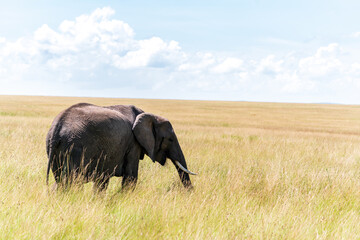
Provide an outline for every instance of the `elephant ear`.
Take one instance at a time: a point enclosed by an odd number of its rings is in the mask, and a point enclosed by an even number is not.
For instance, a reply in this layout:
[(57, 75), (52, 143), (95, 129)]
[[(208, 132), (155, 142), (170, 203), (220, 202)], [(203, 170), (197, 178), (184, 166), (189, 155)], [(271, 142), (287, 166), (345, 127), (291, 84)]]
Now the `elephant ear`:
[(154, 161), (155, 161), (154, 157), (155, 141), (155, 130), (154, 126), (155, 122), (155, 116), (152, 114), (146, 113), (142, 113), (137, 116), (133, 125), (132, 129), (136, 139), (145, 150), (147, 155)]

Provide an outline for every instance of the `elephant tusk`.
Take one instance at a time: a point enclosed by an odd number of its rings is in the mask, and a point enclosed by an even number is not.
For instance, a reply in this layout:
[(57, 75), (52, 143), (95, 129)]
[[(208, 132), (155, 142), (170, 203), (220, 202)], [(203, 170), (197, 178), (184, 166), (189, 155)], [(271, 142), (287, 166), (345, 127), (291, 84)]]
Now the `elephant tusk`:
[(182, 170), (187, 173), (193, 175), (197, 175), (197, 174), (190, 171), (184, 167), (177, 161), (175, 161), (176, 165)]

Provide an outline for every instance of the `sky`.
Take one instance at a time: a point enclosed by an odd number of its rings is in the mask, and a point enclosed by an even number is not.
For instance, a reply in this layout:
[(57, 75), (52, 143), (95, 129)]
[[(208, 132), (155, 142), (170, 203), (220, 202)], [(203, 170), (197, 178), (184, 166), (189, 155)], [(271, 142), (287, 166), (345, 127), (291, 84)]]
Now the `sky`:
[(267, 1), (261, 0), (245, 0), (149, 1), (138, 0), (104, 1), (85, 0), (73, 1), (28, 1), (22, 0), (6, 1), (0, 0), (0, 94), (9, 95), (81, 96), (100, 97), (175, 99), (321, 103), (360, 104), (360, 13), (360, 1), (340, 0)]

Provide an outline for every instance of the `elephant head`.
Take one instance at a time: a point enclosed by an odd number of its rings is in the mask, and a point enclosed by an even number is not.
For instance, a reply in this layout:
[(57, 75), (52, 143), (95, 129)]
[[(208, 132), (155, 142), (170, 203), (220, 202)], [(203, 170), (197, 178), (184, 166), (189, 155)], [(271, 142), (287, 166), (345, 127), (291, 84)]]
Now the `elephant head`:
[(167, 157), (171, 160), (175, 166), (179, 174), (180, 178), (182, 182), (185, 187), (192, 187), (190, 179), (188, 174), (197, 175), (187, 169), (186, 161), (179, 143), (175, 133), (170, 122), (166, 119), (152, 114), (146, 113), (142, 113), (137, 116), (133, 126), (133, 131), (136, 138), (140, 145), (144, 148), (145, 152), (154, 162), (156, 161), (163, 165), (165, 164)]

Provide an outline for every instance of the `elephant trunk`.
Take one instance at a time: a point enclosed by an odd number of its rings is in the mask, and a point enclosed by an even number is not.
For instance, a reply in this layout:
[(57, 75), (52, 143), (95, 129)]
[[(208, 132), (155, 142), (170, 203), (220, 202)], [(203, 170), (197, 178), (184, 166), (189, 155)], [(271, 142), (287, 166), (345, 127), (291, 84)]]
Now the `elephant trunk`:
[(175, 166), (177, 170), (181, 181), (183, 185), (187, 188), (193, 188), (191, 182), (189, 175), (189, 174), (196, 175), (196, 174), (192, 172), (187, 169), (187, 165), (182, 151), (180, 145), (177, 145), (177, 154), (175, 154), (176, 156), (170, 158)]

